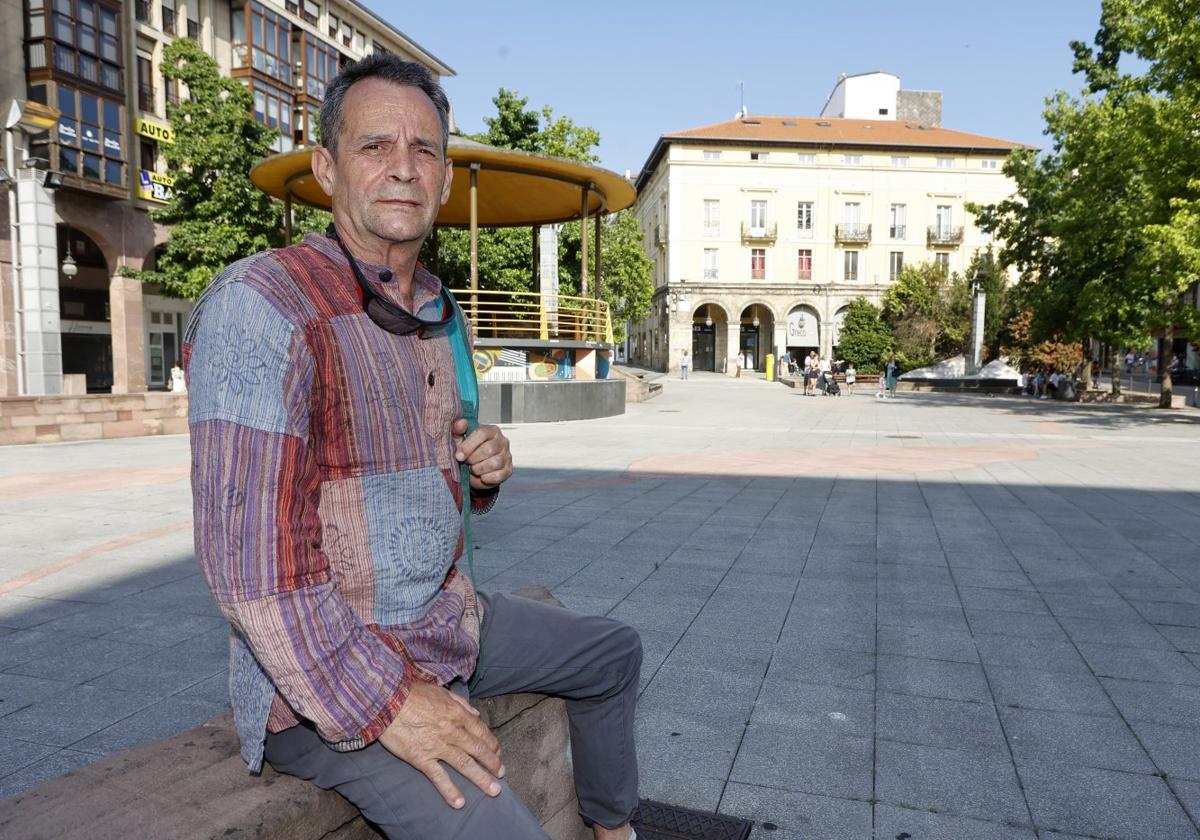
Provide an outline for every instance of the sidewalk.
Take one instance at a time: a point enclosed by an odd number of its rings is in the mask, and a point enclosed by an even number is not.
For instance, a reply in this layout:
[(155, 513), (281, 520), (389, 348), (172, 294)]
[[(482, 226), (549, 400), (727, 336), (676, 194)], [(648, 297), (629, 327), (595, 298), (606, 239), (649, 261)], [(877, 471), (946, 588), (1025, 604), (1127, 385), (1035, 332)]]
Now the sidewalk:
[[(775, 823), (755, 838), (1004, 838), (1198, 838), (1200, 792), (1200, 414), (920, 392), (881, 402), (868, 389), (850, 397), (813, 399), (776, 383), (693, 372), (688, 382), (664, 376), (664, 393), (616, 418), (509, 428), (518, 469), (494, 510), (476, 524), (480, 586), (499, 590), (541, 582), (572, 608), (615, 616), (638, 626), (646, 649), (637, 727), (643, 796)], [(225, 708), (225, 631), (192, 561), (186, 437), (0, 448), (0, 796), (8, 796), (117, 749), (183, 730)]]

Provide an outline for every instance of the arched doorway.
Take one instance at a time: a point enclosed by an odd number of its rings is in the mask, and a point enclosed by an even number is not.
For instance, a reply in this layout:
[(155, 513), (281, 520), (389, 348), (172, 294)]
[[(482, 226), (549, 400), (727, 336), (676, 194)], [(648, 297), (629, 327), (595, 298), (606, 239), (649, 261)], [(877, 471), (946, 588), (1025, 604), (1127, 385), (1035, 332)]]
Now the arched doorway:
[(84, 374), (88, 393), (110, 393), (113, 385), (113, 353), (109, 290), (110, 274), (107, 261), (100, 247), (92, 238), (75, 226), (60, 223), (57, 227), (59, 278), (59, 303), (63, 374)]
[(740, 317), (739, 351), (745, 355), (746, 370), (765, 370), (765, 356), (773, 352), (772, 339), (774, 328), (774, 316), (769, 307), (760, 303), (752, 303), (744, 308)]
[(787, 318), (787, 349), (798, 362), (802, 362), (803, 358), (813, 351), (820, 355), (821, 342), (820, 337), (820, 316), (813, 307), (801, 304), (793, 307), (789, 312)]
[(702, 304), (693, 311), (691, 356), (693, 360), (693, 370), (700, 371), (723, 372), (726, 353), (728, 315), (723, 308), (715, 304)]

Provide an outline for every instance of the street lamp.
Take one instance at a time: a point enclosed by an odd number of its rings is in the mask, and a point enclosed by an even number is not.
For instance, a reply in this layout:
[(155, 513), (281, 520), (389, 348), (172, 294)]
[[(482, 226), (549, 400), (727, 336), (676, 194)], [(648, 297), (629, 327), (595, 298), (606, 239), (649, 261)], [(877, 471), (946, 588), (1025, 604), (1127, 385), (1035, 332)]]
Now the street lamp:
[(760, 320), (757, 314), (757, 306), (755, 303), (752, 307), (752, 316), (753, 314), (752, 323), (753, 327), (757, 329), (760, 325)]
[(64, 276), (69, 279), (74, 278), (78, 272), (78, 267), (72, 253), (71, 244), (71, 232), (69, 226), (67, 226), (66, 235), (66, 254), (61, 265), (61, 271)]

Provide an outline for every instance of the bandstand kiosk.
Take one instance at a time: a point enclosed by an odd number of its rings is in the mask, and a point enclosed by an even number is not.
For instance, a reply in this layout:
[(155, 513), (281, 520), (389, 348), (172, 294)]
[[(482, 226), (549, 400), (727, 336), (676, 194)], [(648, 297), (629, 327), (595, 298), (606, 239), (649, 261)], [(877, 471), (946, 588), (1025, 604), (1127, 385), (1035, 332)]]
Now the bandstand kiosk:
[[(497, 148), (452, 134), (447, 151), (455, 170), (450, 196), (437, 217), (432, 237), (444, 226), (470, 229), (470, 288), (451, 290), (471, 321), (475, 336), (475, 366), (479, 376), (481, 421), (495, 423), (571, 420), (609, 416), (624, 413), (624, 379), (609, 376), (614, 344), (609, 306), (600, 299), (603, 266), (599, 257), (604, 215), (630, 207), (637, 196), (632, 185), (612, 171), (565, 159)], [(508, 292), (478, 288), (478, 231), (479, 227), (531, 227), (534, 247), (530, 291)], [(311, 172), (311, 148), (272, 156), (257, 164), (250, 174), (254, 185), (284, 202), (285, 235), (290, 243), (293, 201), (328, 210), (331, 202)], [(581, 296), (564, 296), (538, 285), (538, 227), (581, 220)], [(595, 246), (595, 278), (589, 275), (588, 249)], [(593, 221), (591, 237), (586, 223)]]

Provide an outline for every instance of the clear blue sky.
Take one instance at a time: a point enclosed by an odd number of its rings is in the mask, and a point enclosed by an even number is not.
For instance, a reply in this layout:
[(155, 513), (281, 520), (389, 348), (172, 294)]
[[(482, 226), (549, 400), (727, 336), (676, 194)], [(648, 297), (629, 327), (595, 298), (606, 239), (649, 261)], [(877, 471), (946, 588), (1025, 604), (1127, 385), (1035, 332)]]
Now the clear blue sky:
[(457, 72), (445, 84), (462, 131), (482, 131), (483, 117), (495, 112), (491, 99), (502, 85), (528, 98), (530, 107), (547, 106), (599, 131), (601, 164), (619, 172), (640, 169), (660, 134), (731, 119), (739, 107), (738, 81), (743, 81), (749, 113), (812, 116), (820, 110), (839, 75), (881, 70), (899, 75), (903, 88), (943, 91), (943, 126), (1043, 146), (1043, 99), (1059, 88), (1076, 94), (1082, 83), (1071, 72), (1070, 40), (1092, 41), (1098, 27), (1100, 0), (1013, 0), (1004, 3), (859, 0), (855, 2), (665, 2), (475, 2), (414, 4), (395, 0), (365, 0), (366, 4)]

